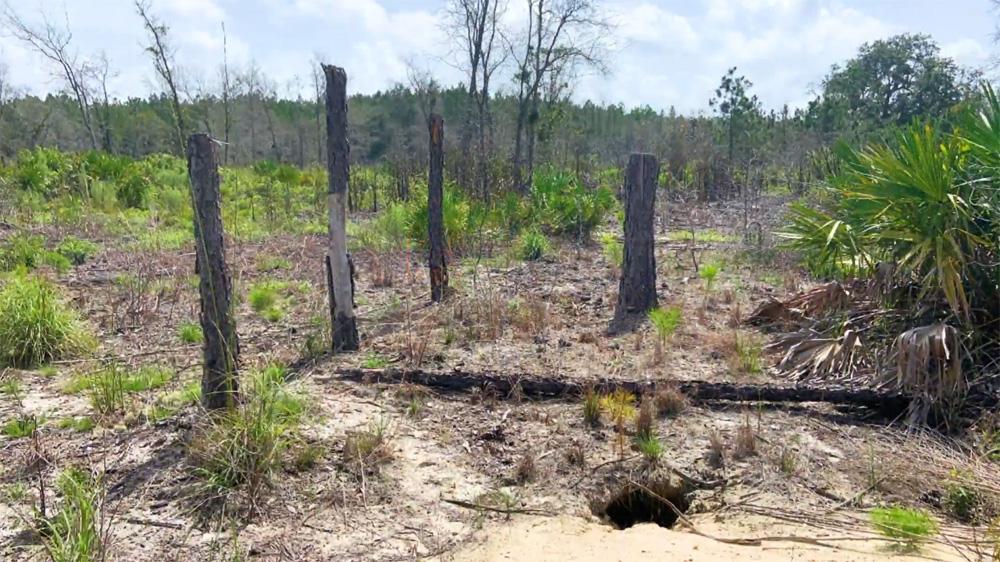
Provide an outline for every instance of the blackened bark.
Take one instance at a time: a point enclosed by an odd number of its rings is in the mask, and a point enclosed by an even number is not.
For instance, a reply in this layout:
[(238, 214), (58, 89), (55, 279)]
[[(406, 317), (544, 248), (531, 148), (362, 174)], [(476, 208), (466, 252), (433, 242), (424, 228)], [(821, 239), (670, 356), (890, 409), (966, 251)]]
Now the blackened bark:
[(215, 142), (205, 133), (190, 136), (187, 147), (188, 169), (194, 209), (194, 230), (196, 245), (196, 268), (200, 278), (199, 287), (201, 311), (200, 319), (204, 337), (204, 359), (202, 385), (202, 404), (207, 409), (220, 409), (234, 404), (238, 394), (237, 367), (239, 349), (235, 323), (232, 313), (230, 278), (225, 260), (224, 235), (220, 204), (220, 181)]
[(348, 194), (350, 145), (347, 136), (348, 121), (347, 117), (346, 72), (341, 68), (323, 64), (326, 81), (327, 160), (329, 186), (328, 191), (329, 223), (329, 254), (334, 304), (331, 322), (333, 352), (352, 351), (359, 349), (359, 337), (353, 303), (351, 268), (346, 246), (346, 207)]
[(892, 419), (906, 412), (911, 400), (909, 395), (895, 391), (857, 386), (833, 385), (822, 386), (800, 385), (787, 386), (766, 384), (746, 384), (705, 381), (635, 381), (601, 377), (578, 380), (565, 376), (541, 376), (523, 373), (475, 372), (457, 370), (445, 371), (346, 368), (335, 371), (337, 379), (375, 384), (415, 384), (452, 392), (480, 392), (487, 389), (501, 396), (508, 396), (515, 391), (522, 396), (537, 399), (562, 399), (579, 397), (588, 390), (607, 393), (622, 389), (639, 396), (654, 394), (658, 388), (666, 387), (678, 390), (691, 399), (699, 401), (773, 402), (846, 404), (871, 408)]
[(432, 114), (429, 119), (430, 154), (429, 163), (428, 194), (429, 259), (429, 266), (431, 289), (431, 297), (433, 302), (441, 302), (448, 285), (448, 276), (445, 257), (445, 235), (443, 223), (443, 185), (444, 151), (443, 146), (444, 124), (442, 117), (436, 114)]
[(654, 155), (634, 153), (630, 156), (624, 184), (625, 213), (624, 236), (624, 258), (615, 315), (608, 331), (613, 334), (633, 329), (646, 313), (657, 305), (653, 223), (658, 172), (658, 164)]

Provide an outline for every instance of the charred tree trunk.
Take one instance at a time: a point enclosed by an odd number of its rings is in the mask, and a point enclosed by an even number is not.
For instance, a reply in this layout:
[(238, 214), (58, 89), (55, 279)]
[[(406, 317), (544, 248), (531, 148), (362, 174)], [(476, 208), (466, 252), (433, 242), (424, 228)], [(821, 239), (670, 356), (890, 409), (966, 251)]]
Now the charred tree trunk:
[(437, 114), (432, 114), (429, 119), (429, 154), (428, 201), (429, 250), (429, 266), (431, 290), (431, 297), (433, 302), (441, 302), (448, 285), (448, 277), (445, 256), (445, 235), (443, 221), (443, 185), (444, 151), (443, 145), (444, 123), (442, 117)]
[(359, 338), (352, 296), (353, 279), (346, 246), (346, 209), (348, 193), (350, 148), (347, 136), (348, 121), (347, 116), (346, 75), (344, 69), (328, 65), (323, 65), (326, 82), (327, 148), (329, 227), (329, 254), (333, 296), (331, 326), (333, 352), (352, 351), (359, 349)]
[(237, 396), (238, 384), (236, 375), (239, 350), (235, 323), (232, 313), (230, 276), (225, 262), (224, 235), (220, 204), (220, 178), (218, 172), (218, 161), (214, 142), (207, 134), (195, 134), (190, 137), (187, 147), (188, 167), (194, 210), (194, 231), (196, 243), (196, 269), (200, 278), (200, 319), (204, 337), (204, 359), (202, 385), (202, 404), (207, 409), (220, 409), (234, 404)]
[(589, 390), (606, 393), (622, 389), (639, 396), (655, 393), (658, 388), (667, 387), (677, 389), (691, 399), (701, 401), (769, 402), (780, 403), (823, 403), (846, 404), (871, 408), (892, 419), (906, 412), (911, 400), (911, 396), (889, 390), (834, 385), (828, 386), (749, 384), (703, 381), (635, 381), (606, 378), (578, 380), (565, 376), (544, 377), (527, 374), (506, 374), (485, 372), (404, 370), (390, 369), (341, 369), (334, 372), (337, 379), (376, 384), (415, 384), (452, 392), (480, 392), (487, 390), (501, 396), (518, 395), (535, 399), (575, 399)]
[(657, 305), (656, 284), (656, 271), (654, 251), (654, 231), (653, 226), (658, 168), (657, 160), (653, 155), (636, 153), (630, 156), (624, 184), (625, 214), (624, 235), (624, 257), (615, 316), (610, 325), (609, 332), (614, 334), (633, 329), (646, 313)]

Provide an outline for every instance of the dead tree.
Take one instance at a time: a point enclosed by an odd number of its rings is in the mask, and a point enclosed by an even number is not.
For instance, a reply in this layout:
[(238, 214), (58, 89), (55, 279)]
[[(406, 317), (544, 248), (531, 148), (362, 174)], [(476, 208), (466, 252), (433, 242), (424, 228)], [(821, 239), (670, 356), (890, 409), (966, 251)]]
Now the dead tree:
[(175, 132), (182, 153), (184, 149), (184, 135), (187, 129), (180, 99), (180, 90), (174, 66), (174, 51), (168, 40), (169, 28), (151, 13), (151, 0), (135, 0), (135, 7), (149, 36), (150, 43), (145, 49), (152, 57), (155, 71), (169, 92), (172, 113), (173, 113)]
[(196, 269), (200, 278), (199, 286), (201, 311), (200, 319), (204, 337), (204, 359), (202, 385), (202, 404), (207, 409), (220, 409), (234, 404), (238, 394), (237, 367), (239, 349), (235, 321), (232, 315), (231, 284), (225, 259), (224, 234), (220, 203), (221, 197), (217, 155), (214, 142), (207, 134), (195, 134), (189, 138), (187, 148), (188, 168), (194, 211), (194, 229), (196, 245)]
[(633, 329), (646, 313), (657, 305), (653, 223), (657, 180), (659, 170), (656, 158), (650, 154), (635, 153), (630, 156), (624, 183), (625, 213), (624, 236), (624, 256), (615, 316), (608, 331), (613, 334)]
[(443, 118), (438, 114), (432, 114), (428, 120), (429, 132), (429, 154), (428, 201), (429, 252), (429, 265), (431, 289), (431, 297), (433, 302), (441, 302), (448, 285), (448, 277), (445, 256), (445, 235), (443, 223), (443, 184), (444, 150), (443, 145), (444, 123)]
[(330, 278), (332, 282), (330, 293), (333, 298), (331, 313), (332, 348), (334, 352), (353, 351), (359, 349), (359, 337), (353, 305), (353, 279), (346, 244), (346, 207), (348, 191), (350, 146), (347, 135), (348, 120), (347, 116), (346, 73), (342, 68), (329, 65), (323, 65), (326, 83), (327, 159), (328, 176), (329, 242)]
[(46, 59), (55, 64), (58, 68), (56, 75), (63, 80), (73, 96), (81, 116), (82, 123), (87, 133), (91, 148), (95, 150), (99, 148), (96, 131), (93, 122), (91, 85), (87, 83), (91, 73), (91, 63), (81, 59), (71, 46), (72, 34), (69, 28), (68, 18), (64, 29), (53, 24), (43, 15), (44, 21), (42, 27), (34, 27), (27, 22), (7, 4), (5, 4), (4, 23), (11, 34)]

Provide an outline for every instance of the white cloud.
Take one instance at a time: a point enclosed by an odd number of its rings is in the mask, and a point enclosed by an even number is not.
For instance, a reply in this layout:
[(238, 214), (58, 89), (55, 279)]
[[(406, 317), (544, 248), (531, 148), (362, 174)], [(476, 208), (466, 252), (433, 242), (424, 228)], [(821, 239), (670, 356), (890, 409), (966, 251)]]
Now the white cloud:
[(637, 3), (623, 3), (612, 6), (612, 18), (615, 24), (615, 30), (620, 38), (625, 40), (661, 44), (667, 46), (678, 46), (684, 49), (693, 50), (697, 48), (699, 43), (699, 36), (687, 18), (664, 9), (647, 1)]
[(977, 40), (969, 38), (964, 38), (941, 45), (941, 54), (952, 59), (961, 64), (976, 67), (982, 65), (987, 62), (990, 56), (990, 52)]

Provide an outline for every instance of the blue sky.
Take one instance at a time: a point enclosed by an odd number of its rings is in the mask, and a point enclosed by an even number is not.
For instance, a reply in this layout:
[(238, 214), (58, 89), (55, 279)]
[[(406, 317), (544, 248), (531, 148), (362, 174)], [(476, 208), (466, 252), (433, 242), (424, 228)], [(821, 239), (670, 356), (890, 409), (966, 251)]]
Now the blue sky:
[[(608, 55), (609, 74), (583, 73), (576, 82), (574, 98), (633, 106), (647, 104), (658, 110), (673, 106), (686, 114), (707, 110), (707, 102), (725, 69), (734, 65), (751, 80), (765, 107), (802, 106), (832, 64), (849, 58), (862, 43), (904, 31), (929, 33), (946, 53), (967, 66), (985, 66), (1000, 49), (991, 43), (997, 15), (987, 0), (603, 0), (602, 7), (615, 24), (614, 45)], [(311, 90), (311, 62), (316, 56), (347, 68), (351, 92), (372, 92), (406, 80), (407, 61), (430, 71), (446, 84), (460, 81), (449, 39), (438, 23), (445, 0), (153, 0), (154, 9), (169, 26), (189, 90), (216, 89), (222, 56), (220, 21), (226, 21), (231, 65), (238, 68), (254, 61), (274, 82), (281, 96), (306, 95)], [(10, 6), (28, 19), (38, 20), (44, 11), (52, 21), (68, 21), (81, 57), (105, 51), (118, 73), (111, 86), (115, 96), (143, 96), (157, 89), (150, 62), (142, 49), (143, 32), (130, 0), (8, 0)], [(8, 66), (13, 84), (39, 95), (61, 87), (50, 66), (6, 34), (0, 37), (0, 57)], [(506, 18), (513, 26), (524, 20), (524, 0), (510, 0)], [(511, 88), (509, 74), (495, 81), (498, 87)]]

